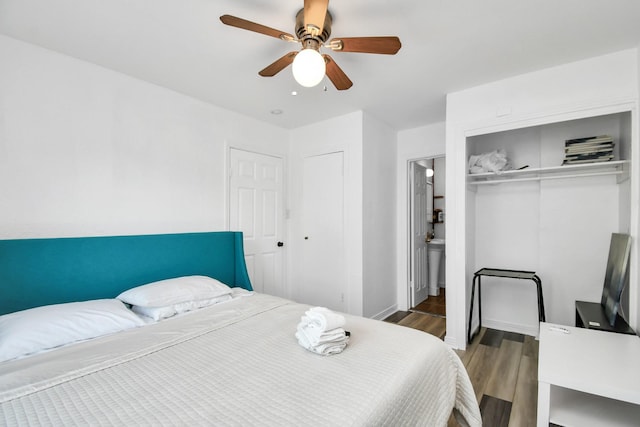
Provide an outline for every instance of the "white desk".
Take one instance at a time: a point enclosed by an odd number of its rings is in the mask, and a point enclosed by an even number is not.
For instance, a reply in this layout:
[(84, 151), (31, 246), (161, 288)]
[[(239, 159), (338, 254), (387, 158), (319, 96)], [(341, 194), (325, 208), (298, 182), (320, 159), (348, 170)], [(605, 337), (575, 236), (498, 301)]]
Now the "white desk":
[[(640, 393), (640, 338), (635, 335), (629, 335), (557, 325), (541, 322), (540, 327), (538, 378), (538, 402), (537, 423), (538, 427), (548, 427), (550, 422), (564, 426), (640, 426)], [(569, 333), (550, 330), (554, 326), (567, 329)]]

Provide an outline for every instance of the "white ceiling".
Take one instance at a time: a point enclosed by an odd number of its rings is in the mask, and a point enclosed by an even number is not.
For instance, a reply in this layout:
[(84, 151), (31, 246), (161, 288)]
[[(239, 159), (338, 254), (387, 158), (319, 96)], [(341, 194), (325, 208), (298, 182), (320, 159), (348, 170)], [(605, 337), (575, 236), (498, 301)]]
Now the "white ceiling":
[[(640, 46), (640, 0), (332, 0), (328, 6), (334, 18), (332, 33), (333, 37), (398, 35), (403, 43), (400, 52), (394, 56), (335, 52), (332, 56), (355, 84), (350, 90), (337, 92), (330, 82), (308, 90), (297, 86), (288, 67), (272, 79), (260, 77), (257, 71), (298, 46), (271, 37), (223, 25), (219, 20), (220, 15), (229, 14), (294, 34), (295, 14), (303, 6), (303, 0), (0, 0), (0, 33), (76, 57), (285, 128), (293, 128), (361, 109), (399, 130), (445, 120), (445, 93), (534, 70), (619, 50)], [(270, 114), (275, 109), (283, 110), (281, 115)]]

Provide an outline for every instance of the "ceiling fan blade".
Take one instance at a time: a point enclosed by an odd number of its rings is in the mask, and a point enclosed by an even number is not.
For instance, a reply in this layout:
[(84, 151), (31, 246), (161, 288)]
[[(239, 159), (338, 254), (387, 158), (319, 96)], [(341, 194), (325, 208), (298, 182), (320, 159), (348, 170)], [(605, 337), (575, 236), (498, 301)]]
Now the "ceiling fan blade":
[(401, 47), (401, 43), (398, 37), (392, 36), (386, 37), (358, 37), (336, 38), (330, 40), (328, 47), (335, 51), (382, 54), (387, 54), (392, 55), (397, 53)]
[(229, 15), (223, 15), (219, 17), (223, 24), (263, 34), (284, 40), (289, 41), (295, 40), (294, 36), (288, 33), (262, 25), (244, 19)]
[(326, 66), (326, 74), (327, 76), (338, 90), (345, 90), (350, 88), (353, 84), (352, 82), (339, 66), (335, 62), (328, 54), (322, 54), (325, 60)]
[(266, 77), (272, 77), (291, 64), (298, 52), (297, 51), (293, 51), (286, 54), (259, 72), (259, 75)]
[(304, 26), (310, 34), (316, 35), (322, 33), (326, 17), (329, 0), (304, 0)]

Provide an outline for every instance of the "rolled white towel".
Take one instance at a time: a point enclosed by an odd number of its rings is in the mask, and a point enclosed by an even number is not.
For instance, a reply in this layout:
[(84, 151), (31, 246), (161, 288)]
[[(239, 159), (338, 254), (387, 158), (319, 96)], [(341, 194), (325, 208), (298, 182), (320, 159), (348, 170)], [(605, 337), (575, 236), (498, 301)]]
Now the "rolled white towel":
[(334, 312), (324, 307), (313, 307), (305, 312), (305, 315), (322, 330), (325, 331), (343, 327), (345, 323), (345, 318), (341, 315)]
[(300, 323), (297, 328), (296, 336), (301, 335), (313, 346), (323, 344), (342, 341), (346, 339), (346, 334), (344, 329), (338, 328), (323, 332), (316, 328), (311, 327), (302, 323)]
[(295, 335), (298, 340), (298, 342), (301, 346), (310, 351), (318, 354), (325, 355), (337, 354), (343, 351), (347, 345), (349, 338), (343, 330), (342, 335), (338, 340), (337, 338), (331, 341), (314, 344), (310, 342), (308, 337), (305, 333), (305, 328), (299, 326)]
[(342, 315), (334, 313), (329, 309), (321, 307), (315, 307), (306, 311), (297, 327), (295, 335), (300, 345), (306, 349), (315, 353), (323, 355), (337, 354), (343, 351), (349, 340), (348, 333), (341, 327), (345, 325), (345, 320)]
[[(343, 342), (321, 344), (315, 346), (311, 345), (303, 338), (299, 338), (298, 341), (300, 345), (309, 351), (322, 355), (326, 355), (337, 354), (343, 351), (347, 345), (348, 340), (342, 341)], [(295, 334), (298, 336), (298, 333)]]
[(326, 332), (332, 331), (339, 328), (335, 328), (328, 330), (322, 327), (320, 323), (312, 318), (307, 316), (306, 313), (301, 318), (299, 325), (310, 331), (308, 332), (316, 335), (320, 335)]

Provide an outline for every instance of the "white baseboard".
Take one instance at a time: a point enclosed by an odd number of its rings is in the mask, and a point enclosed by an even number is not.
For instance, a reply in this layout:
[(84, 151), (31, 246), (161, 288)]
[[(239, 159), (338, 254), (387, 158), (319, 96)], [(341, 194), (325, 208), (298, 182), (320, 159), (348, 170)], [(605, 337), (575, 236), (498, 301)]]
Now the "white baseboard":
[(462, 348), (458, 346), (458, 342), (457, 339), (448, 335), (445, 335), (444, 342), (448, 345), (454, 349), (460, 349)]
[(371, 317), (372, 319), (379, 320), (383, 320), (398, 311), (397, 304), (394, 304), (386, 309)]
[[(482, 324), (483, 327), (493, 329), (510, 332), (519, 333), (526, 335), (532, 336), (537, 338), (539, 334), (539, 326), (526, 325), (507, 322), (489, 319), (483, 319)], [(477, 327), (477, 324), (473, 327)]]

